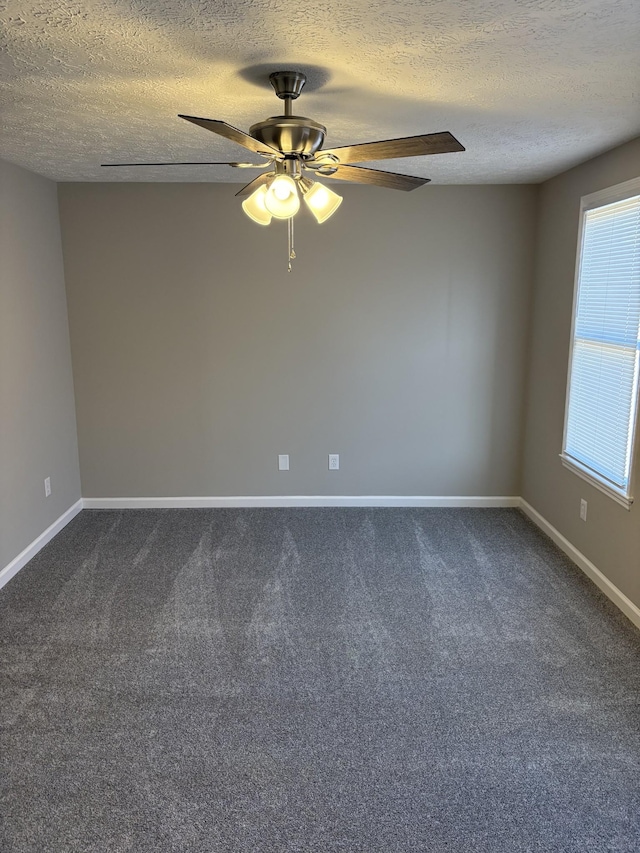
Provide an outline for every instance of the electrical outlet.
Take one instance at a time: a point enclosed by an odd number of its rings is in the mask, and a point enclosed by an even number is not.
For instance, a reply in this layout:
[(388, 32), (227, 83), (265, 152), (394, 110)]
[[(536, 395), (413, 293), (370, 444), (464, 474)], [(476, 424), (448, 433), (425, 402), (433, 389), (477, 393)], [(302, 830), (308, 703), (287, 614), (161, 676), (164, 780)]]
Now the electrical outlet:
[(50, 477), (47, 477), (44, 481), (44, 483), (45, 497), (49, 497), (51, 494), (51, 481)]
[(278, 467), (280, 471), (289, 471), (289, 454), (280, 454), (278, 457)]
[(586, 522), (587, 518), (587, 501), (581, 498), (580, 505), (580, 517), (582, 521)]
[(339, 470), (339, 454), (329, 454), (328, 459), (328, 466), (329, 470)]

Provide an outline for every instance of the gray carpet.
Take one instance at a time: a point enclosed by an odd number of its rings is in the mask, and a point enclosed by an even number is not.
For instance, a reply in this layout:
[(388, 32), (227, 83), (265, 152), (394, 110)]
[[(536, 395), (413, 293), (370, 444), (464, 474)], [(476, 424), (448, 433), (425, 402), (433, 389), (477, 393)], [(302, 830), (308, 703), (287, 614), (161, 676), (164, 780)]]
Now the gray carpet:
[(321, 509), (251, 510), (84, 511), (0, 593), (1, 706), (0, 785), (3, 853), (82, 853), (86, 851), (243, 851), (494, 853), (640, 851), (640, 634), (517, 510)]

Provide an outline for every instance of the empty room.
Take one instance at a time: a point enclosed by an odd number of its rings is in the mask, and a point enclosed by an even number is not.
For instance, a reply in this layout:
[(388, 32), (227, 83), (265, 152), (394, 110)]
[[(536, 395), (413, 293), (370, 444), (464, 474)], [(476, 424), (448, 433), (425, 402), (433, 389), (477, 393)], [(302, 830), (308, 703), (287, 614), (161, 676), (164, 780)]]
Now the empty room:
[(640, 13), (636, 0), (351, 0), (307, 5), (265, 0), (6, 0), (0, 7), (0, 846), (3, 853), (593, 853), (640, 851), (640, 517), (635, 495), (640, 489)]

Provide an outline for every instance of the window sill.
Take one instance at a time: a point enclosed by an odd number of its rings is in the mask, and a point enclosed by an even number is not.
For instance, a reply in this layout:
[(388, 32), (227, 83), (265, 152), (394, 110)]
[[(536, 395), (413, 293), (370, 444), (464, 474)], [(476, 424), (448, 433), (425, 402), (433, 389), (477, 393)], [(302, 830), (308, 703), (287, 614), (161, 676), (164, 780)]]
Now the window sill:
[(563, 466), (611, 498), (629, 511), (634, 498), (616, 489), (615, 487), (600, 479), (589, 469), (567, 456), (560, 454), (560, 456)]

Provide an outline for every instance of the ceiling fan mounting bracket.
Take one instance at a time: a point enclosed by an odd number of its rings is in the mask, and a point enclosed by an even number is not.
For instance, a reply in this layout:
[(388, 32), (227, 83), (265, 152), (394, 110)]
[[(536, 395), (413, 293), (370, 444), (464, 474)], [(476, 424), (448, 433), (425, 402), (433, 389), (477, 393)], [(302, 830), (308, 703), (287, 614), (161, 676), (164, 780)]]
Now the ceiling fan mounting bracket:
[(298, 98), (305, 84), (307, 79), (304, 73), (296, 71), (277, 71), (270, 74), (269, 79), (278, 97), (282, 99), (294, 100)]

